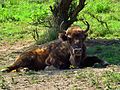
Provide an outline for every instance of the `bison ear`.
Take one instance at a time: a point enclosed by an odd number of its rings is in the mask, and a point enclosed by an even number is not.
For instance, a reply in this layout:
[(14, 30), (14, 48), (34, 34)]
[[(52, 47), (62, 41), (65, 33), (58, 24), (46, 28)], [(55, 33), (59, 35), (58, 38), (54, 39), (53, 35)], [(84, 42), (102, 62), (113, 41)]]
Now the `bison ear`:
[(58, 38), (63, 41), (66, 41), (67, 39), (66, 32), (62, 32), (64, 33), (59, 33), (59, 34)]

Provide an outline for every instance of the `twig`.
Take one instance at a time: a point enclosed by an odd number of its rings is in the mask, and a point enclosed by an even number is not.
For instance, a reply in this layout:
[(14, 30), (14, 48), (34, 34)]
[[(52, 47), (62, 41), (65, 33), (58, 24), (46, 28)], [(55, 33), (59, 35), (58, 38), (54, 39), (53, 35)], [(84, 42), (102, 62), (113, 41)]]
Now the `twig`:
[(34, 29), (32, 35), (35, 41), (38, 41), (39, 39), (39, 35), (37, 29), (36, 27), (35, 31)]
[(94, 18), (99, 22), (102, 23), (100, 24), (104, 26), (105, 24), (105, 26), (109, 32), (109, 28), (107, 22), (101, 20), (93, 14), (89, 12), (85, 12), (85, 13), (90, 15), (90, 16)]

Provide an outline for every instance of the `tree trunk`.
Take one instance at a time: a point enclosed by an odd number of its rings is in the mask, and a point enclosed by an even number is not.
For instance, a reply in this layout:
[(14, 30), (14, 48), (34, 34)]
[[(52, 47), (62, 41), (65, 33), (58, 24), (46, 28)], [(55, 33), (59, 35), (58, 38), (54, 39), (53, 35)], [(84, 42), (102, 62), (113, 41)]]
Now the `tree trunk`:
[(2, 8), (6, 7), (5, 6), (5, 2), (6, 1), (2, 0), (1, 1)]
[(54, 24), (53, 22), (54, 25), (52, 25), (56, 28), (55, 29), (60, 31), (63, 30), (67, 30), (67, 28), (71, 26), (72, 23), (73, 25), (73, 22), (77, 21), (77, 16), (80, 11), (84, 8), (85, 4), (85, 0), (79, 0), (79, 4), (75, 6), (74, 10), (72, 11), (70, 11), (70, 8), (73, 8), (71, 7), (70, 6), (74, 0), (57, 0), (57, 1), (52, 8), (52, 6), (50, 6), (51, 11), (53, 15), (53, 20)]

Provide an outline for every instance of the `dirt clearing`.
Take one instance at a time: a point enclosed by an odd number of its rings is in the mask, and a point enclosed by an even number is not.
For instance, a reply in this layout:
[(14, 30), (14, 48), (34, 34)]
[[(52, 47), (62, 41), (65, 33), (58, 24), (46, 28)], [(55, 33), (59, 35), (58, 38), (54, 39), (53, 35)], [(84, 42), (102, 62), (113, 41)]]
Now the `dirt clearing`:
[[(0, 71), (0, 90), (120, 90), (120, 66), (118, 65), (112, 65), (106, 68), (88, 68), (80, 69), (62, 70), (58, 70), (51, 68), (52, 69), (47, 69), (43, 71), (36, 72), (34, 71), (22, 72), (16, 73), (18, 72), (5, 73), (1, 73)], [(22, 52), (28, 47), (33, 45), (33, 43), (29, 42), (24, 43), (18, 42), (19, 43), (15, 43), (15, 45), (7, 46), (2, 45), (0, 48), (0, 69), (2, 69), (4, 67), (9, 65), (14, 62), (16, 56)], [(90, 46), (97, 45), (107, 45), (116, 44), (116, 42), (107, 42), (103, 41), (101, 42), (97, 40), (98, 41), (89, 41), (87, 44), (87, 46), (92, 47)], [(118, 40), (117, 43), (119, 44)]]

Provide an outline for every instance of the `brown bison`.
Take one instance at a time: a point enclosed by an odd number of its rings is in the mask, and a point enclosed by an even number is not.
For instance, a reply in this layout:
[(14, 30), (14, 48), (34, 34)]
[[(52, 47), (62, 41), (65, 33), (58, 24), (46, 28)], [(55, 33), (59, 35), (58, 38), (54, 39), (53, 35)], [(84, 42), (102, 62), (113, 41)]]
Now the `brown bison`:
[(50, 43), (46, 45), (38, 46), (35, 48), (31, 50), (29, 50), (23, 53), (19, 56), (17, 58), (15, 62), (10, 66), (5, 69), (4, 69), (0, 71), (9, 72), (13, 70), (17, 70), (17, 71), (21, 68), (26, 68), (37, 71), (39, 70), (43, 70), (47, 66), (53, 65), (55, 67), (59, 69), (69, 69), (70, 65), (72, 65), (77, 68), (88, 67), (88, 66), (92, 66), (96, 63), (99, 63), (104, 66), (108, 65), (108, 63), (107, 62), (100, 59), (94, 56), (90, 57), (89, 58), (86, 54), (86, 47), (84, 42), (87, 36), (87, 32), (89, 29), (89, 25), (87, 21), (85, 21), (86, 26), (87, 24), (87, 29), (85, 30), (81, 30), (79, 26), (72, 26), (66, 30), (66, 31), (59, 34), (59, 40), (57, 40), (54, 42)]
[(71, 65), (74, 65), (74, 67), (82, 68), (85, 67), (89, 67), (94, 66), (95, 63), (99, 63), (100, 64), (104, 67), (106, 67), (109, 63), (98, 58), (99, 57), (93, 56), (87, 56), (86, 53), (86, 47), (85, 42), (87, 35), (87, 31), (88, 31), (90, 26), (88, 22), (87, 21), (83, 21), (85, 25), (86, 24), (87, 25), (87, 29), (85, 30), (80, 29), (80, 27), (78, 26), (72, 26), (67, 29), (66, 32), (60, 34), (59, 37), (61, 39), (63, 40), (61, 41), (68, 41), (66, 42), (69, 48), (69, 52), (70, 56), (69, 60)]

